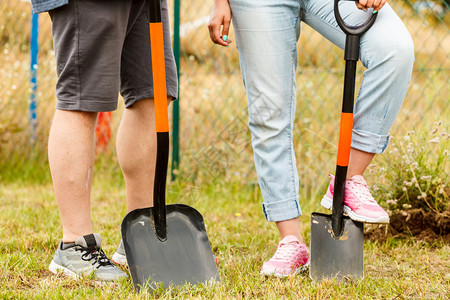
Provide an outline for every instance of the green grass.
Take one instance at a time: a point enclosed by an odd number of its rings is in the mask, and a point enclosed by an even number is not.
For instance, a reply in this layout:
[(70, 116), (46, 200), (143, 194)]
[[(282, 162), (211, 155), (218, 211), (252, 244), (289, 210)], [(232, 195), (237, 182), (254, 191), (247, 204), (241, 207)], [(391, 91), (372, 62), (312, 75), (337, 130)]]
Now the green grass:
[[(432, 245), (411, 240), (390, 239), (384, 243), (365, 242), (365, 276), (364, 280), (338, 284), (330, 281), (313, 284), (306, 273), (285, 279), (263, 277), (258, 274), (262, 263), (270, 257), (276, 249), (278, 235), (273, 223), (266, 222), (261, 211), (261, 196), (257, 186), (236, 181), (227, 184), (219, 182), (206, 185), (195, 185), (179, 182), (171, 183), (168, 188), (169, 203), (183, 203), (193, 206), (203, 214), (212, 248), (219, 261), (218, 266), (221, 279), (221, 284), (207, 287), (184, 287), (165, 291), (159, 290), (152, 294), (135, 295), (131, 282), (127, 280), (109, 285), (100, 285), (87, 278), (77, 281), (60, 276), (54, 276), (47, 269), (62, 233), (56, 204), (50, 184), (10, 183), (0, 183), (0, 204), (2, 211), (0, 222), (0, 235), (3, 239), (0, 248), (0, 298), (73, 299), (94, 298), (117, 299), (154, 298), (202, 298), (207, 299), (240, 298), (347, 299), (445, 299), (450, 288), (450, 278), (448, 274), (448, 263), (450, 256), (450, 246), (438, 240)], [(111, 256), (120, 238), (120, 223), (126, 212), (124, 187), (119, 179), (102, 176), (94, 180), (92, 199), (92, 213), (95, 231), (102, 234), (104, 251)], [(301, 200), (305, 216), (301, 218), (301, 231), (309, 243), (309, 216), (312, 211), (323, 211), (319, 206), (319, 196)]]

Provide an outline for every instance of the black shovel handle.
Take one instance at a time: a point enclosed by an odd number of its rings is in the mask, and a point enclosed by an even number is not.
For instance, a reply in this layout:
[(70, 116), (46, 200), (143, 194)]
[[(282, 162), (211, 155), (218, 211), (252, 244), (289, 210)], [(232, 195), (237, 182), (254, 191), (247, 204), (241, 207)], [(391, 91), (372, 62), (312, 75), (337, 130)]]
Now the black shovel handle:
[(164, 241), (167, 239), (166, 203), (165, 197), (169, 150), (169, 127), (167, 101), (165, 66), (164, 51), (163, 26), (161, 20), (161, 7), (160, 0), (149, 0), (149, 15), (150, 21), (149, 28), (150, 32), (151, 50), (155, 113), (155, 118), (157, 137), (157, 152), (154, 185), (154, 204), (153, 215), (156, 234), (159, 240)]
[(343, 213), (345, 186), (351, 146), (353, 122), (353, 110), (355, 89), (356, 69), (356, 65), (359, 58), (359, 54), (360, 38), (374, 23), (378, 14), (373, 12), (371, 17), (361, 25), (355, 26), (350, 26), (345, 23), (340, 14), (338, 4), (342, 0), (335, 0), (334, 13), (338, 24), (346, 35), (345, 51), (344, 58), (346, 62), (345, 67), (344, 86), (342, 110), (341, 116), (338, 149), (334, 188), (333, 196), (332, 219), (332, 229), (334, 237), (340, 237), (343, 233)]

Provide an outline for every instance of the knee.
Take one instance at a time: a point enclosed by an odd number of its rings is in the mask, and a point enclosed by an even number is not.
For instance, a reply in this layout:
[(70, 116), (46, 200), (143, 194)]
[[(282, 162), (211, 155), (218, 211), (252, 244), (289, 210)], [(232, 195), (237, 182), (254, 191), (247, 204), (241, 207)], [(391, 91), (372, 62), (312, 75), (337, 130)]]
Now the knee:
[(387, 68), (382, 72), (396, 76), (410, 76), (412, 71), (412, 67), (414, 63), (414, 44), (410, 34), (406, 30), (400, 34), (393, 34), (389, 36), (383, 36), (377, 43), (376, 49), (374, 49), (375, 56), (368, 59), (366, 67), (371, 68), (378, 68), (376, 67)]
[(414, 54), (414, 46), (413, 41), (409, 33), (396, 40), (395, 48), (392, 55), (396, 64), (397, 69), (406, 72), (411, 72), (413, 64), (415, 59)]

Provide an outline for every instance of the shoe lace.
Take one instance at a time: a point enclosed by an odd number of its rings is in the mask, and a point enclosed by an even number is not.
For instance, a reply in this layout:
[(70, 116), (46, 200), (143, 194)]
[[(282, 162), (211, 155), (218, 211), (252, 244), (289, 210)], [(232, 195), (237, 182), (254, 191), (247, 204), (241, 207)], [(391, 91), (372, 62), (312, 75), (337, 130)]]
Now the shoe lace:
[(367, 203), (368, 204), (377, 204), (376, 200), (374, 199), (369, 190), (365, 182), (363, 180), (362, 182), (357, 180), (349, 180), (354, 184), (350, 184), (348, 187), (357, 197), (360, 200), (361, 204)]
[(93, 265), (97, 264), (96, 267), (99, 268), (103, 266), (110, 266), (108, 265), (114, 266), (113, 264), (108, 258), (101, 248), (95, 247), (87, 247), (79, 246), (79, 244), (76, 250), (79, 251), (83, 253), (81, 257), (84, 261), (88, 261), (92, 263)]
[(298, 252), (300, 248), (295, 244), (281, 243), (278, 248), (272, 259), (275, 260), (282, 261), (287, 262), (285, 261), (290, 261), (294, 255)]

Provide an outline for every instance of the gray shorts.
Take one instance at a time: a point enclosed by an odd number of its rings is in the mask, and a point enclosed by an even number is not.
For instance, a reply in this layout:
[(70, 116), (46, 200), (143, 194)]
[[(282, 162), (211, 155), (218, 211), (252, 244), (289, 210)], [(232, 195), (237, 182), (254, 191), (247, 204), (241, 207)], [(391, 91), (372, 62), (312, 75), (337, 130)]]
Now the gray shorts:
[[(56, 88), (57, 100), (56, 108), (63, 110), (88, 111), (93, 112), (112, 111), (117, 108), (119, 90), (125, 101), (125, 107), (129, 107), (140, 100), (154, 97), (153, 84), (148, 13), (148, 4), (146, 0), (70, 0), (69, 4), (50, 11), (49, 13), (52, 20), (52, 31), (57, 68), (58, 79)], [(178, 90), (176, 67), (172, 49), (169, 28), (167, 1), (162, 0), (162, 16), (164, 39), (167, 95), (176, 98)]]

